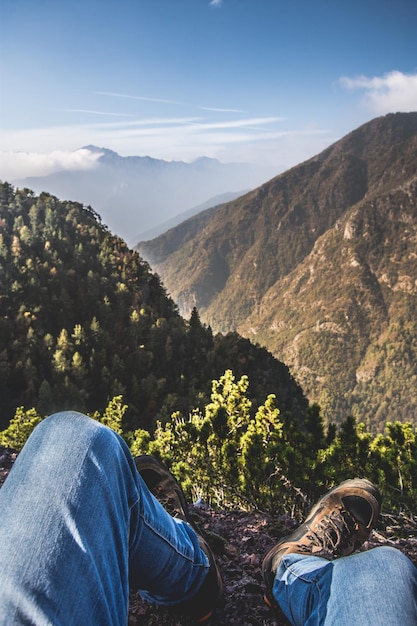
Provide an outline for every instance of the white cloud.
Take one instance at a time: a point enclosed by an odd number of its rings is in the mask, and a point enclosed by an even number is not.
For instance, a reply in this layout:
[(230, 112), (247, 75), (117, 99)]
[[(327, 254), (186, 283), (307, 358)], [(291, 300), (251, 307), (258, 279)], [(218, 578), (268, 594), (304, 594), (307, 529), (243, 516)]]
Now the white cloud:
[(65, 112), (85, 114), (89, 114), (97, 116), (121, 117), (133, 117), (133, 114), (116, 113), (94, 110), (86, 109), (68, 108), (58, 109), (64, 113)]
[(248, 127), (252, 127), (262, 125), (266, 123), (271, 123), (285, 121), (286, 118), (280, 117), (261, 117), (259, 118), (253, 118), (233, 120), (228, 121), (212, 122), (195, 124), (196, 127), (200, 129), (233, 128)]
[[(115, 92), (98, 91), (94, 91), (93, 94), (102, 96), (111, 97), (157, 103), (162, 104), (168, 104), (182, 106), (187, 106), (207, 111), (225, 113), (223, 112), (238, 113), (242, 113), (242, 109), (230, 108), (224, 108), (208, 106), (198, 105), (190, 103), (182, 102), (175, 100), (156, 98), (157, 97), (140, 96)], [(86, 111), (89, 113), (94, 113), (94, 111)], [(101, 112), (96, 112), (99, 114), (105, 114)]]
[(100, 154), (91, 152), (85, 149), (80, 149), (72, 152), (58, 151), (53, 151), (49, 153), (7, 152), (0, 152), (0, 178), (3, 180), (11, 180), (22, 177), (46, 175), (59, 170), (85, 170), (94, 168), (98, 159)]
[(224, 108), (220, 108), (204, 106), (198, 106), (199, 109), (207, 111), (216, 112), (222, 112), (239, 113), (243, 113), (244, 111), (240, 109)]
[(220, 7), (222, 4), (223, 0), (211, 0), (210, 3), (210, 5), (216, 7)]
[(353, 90), (359, 89), (365, 91), (365, 102), (372, 112), (378, 115), (395, 112), (408, 112), (417, 110), (417, 74), (407, 74), (397, 71), (393, 71), (381, 77), (375, 77), (371, 78), (364, 76), (360, 76), (353, 78), (343, 77), (339, 80), (346, 89)]
[(166, 104), (170, 104), (181, 105), (184, 103), (173, 100), (152, 97), (138, 96), (127, 94), (115, 92), (97, 91), (93, 91), (92, 94), (98, 95), (118, 98), (129, 99), (142, 101), (159, 103)]

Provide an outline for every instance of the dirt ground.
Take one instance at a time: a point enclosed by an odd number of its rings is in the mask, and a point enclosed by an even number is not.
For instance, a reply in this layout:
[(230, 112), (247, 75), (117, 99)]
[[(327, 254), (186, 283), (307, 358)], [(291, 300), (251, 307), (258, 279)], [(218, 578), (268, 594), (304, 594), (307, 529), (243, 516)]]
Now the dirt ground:
[[(269, 609), (263, 601), (264, 589), (260, 567), (264, 554), (283, 536), (289, 533), (298, 524), (289, 517), (274, 517), (270, 515), (237, 510), (229, 511), (218, 511), (203, 505), (189, 507), (195, 521), (205, 534), (213, 550), (222, 573), (225, 587), (225, 598), (224, 605), (218, 608), (210, 621), (208, 626), (282, 626), (288, 624), (284, 617)], [(394, 546), (404, 552), (417, 566), (417, 516), (409, 513), (396, 516), (383, 512), (378, 525), (363, 549), (386, 544)], [(194, 623), (190, 619), (171, 615), (169, 611), (143, 602), (137, 594), (131, 594), (129, 614), (129, 626), (190, 626)], [(0, 487), (4, 481), (17, 455), (0, 447)]]

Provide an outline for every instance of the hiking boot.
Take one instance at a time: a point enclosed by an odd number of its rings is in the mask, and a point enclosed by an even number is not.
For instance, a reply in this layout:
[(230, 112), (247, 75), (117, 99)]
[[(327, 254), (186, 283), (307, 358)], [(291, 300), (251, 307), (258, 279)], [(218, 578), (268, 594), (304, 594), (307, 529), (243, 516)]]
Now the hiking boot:
[(138, 471), (148, 488), (172, 517), (181, 519), (191, 526), (196, 533), (200, 547), (208, 558), (210, 566), (205, 579), (196, 594), (187, 600), (172, 607), (174, 611), (190, 616), (198, 623), (206, 622), (211, 616), (215, 608), (223, 598), (223, 582), (212, 552), (208, 544), (191, 518), (183, 491), (172, 473), (158, 460), (154, 457), (149, 455), (142, 455), (134, 459)]
[(264, 558), (262, 565), (262, 572), (267, 591), (264, 599), (270, 607), (278, 606), (272, 594), (275, 575), (283, 556), (287, 554), (294, 553), (317, 556), (330, 560), (343, 556), (349, 555), (359, 548), (368, 538), (377, 521), (380, 511), (382, 498), (376, 486), (366, 479), (355, 478), (351, 480), (347, 480), (332, 489), (318, 501), (311, 511), (306, 521), (302, 524), (291, 534), (285, 537), (268, 552)]

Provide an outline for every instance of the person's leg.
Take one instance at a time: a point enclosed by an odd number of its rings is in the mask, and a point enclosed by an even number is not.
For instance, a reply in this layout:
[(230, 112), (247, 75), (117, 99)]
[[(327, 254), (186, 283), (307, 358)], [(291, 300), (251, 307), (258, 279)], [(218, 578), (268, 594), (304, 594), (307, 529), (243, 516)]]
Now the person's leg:
[(323, 558), (292, 553), (283, 556), (276, 574), (273, 590), (274, 596), (285, 615), (294, 626), (332, 625), (345, 626), (366, 626), (370, 625), (387, 626), (414, 626), (417, 622), (417, 570), (409, 559), (398, 550), (383, 546), (330, 561)]
[(387, 546), (383, 546), (363, 552), (357, 553), (345, 558), (338, 559), (333, 562), (333, 573), (329, 599), (327, 606), (327, 624), (354, 624), (366, 626), (376, 624), (380, 626), (415, 626), (417, 622), (417, 569), (409, 559), (397, 549)]
[(34, 431), (20, 454), (0, 492), (0, 555), (1, 569), (0, 596), (0, 625), (5, 626), (12, 624), (106, 626), (127, 623), (129, 582), (135, 587), (145, 589), (162, 604), (175, 604), (193, 594), (204, 580), (208, 567), (207, 557), (200, 548), (195, 532), (186, 524), (172, 518), (150, 493), (138, 473), (126, 444), (113, 431), (78, 413), (66, 412), (46, 418)]
[[(366, 479), (355, 478), (344, 482), (332, 489), (319, 500), (303, 523), (289, 535), (272, 547), (263, 559), (262, 572), (266, 587), (265, 600), (270, 607), (280, 606), (293, 624), (304, 624), (310, 615), (312, 624), (322, 624), (322, 612), (327, 603), (332, 575), (332, 560), (350, 555), (361, 546), (375, 526), (380, 512), (381, 496), (376, 486)], [(319, 574), (320, 586), (316, 584)]]
[[(157, 458), (147, 455), (143, 455), (134, 458), (136, 468), (149, 490), (175, 520), (186, 522), (186, 527), (193, 527), (200, 547), (208, 558), (209, 564), (209, 570), (197, 592), (184, 599), (174, 607), (177, 613), (193, 616), (198, 623), (206, 622), (211, 616), (215, 607), (223, 601), (223, 581), (210, 546), (195, 524), (189, 511), (185, 496), (175, 477)], [(142, 590), (141, 594), (143, 598), (153, 601), (159, 601), (155, 589), (153, 597), (149, 592)]]

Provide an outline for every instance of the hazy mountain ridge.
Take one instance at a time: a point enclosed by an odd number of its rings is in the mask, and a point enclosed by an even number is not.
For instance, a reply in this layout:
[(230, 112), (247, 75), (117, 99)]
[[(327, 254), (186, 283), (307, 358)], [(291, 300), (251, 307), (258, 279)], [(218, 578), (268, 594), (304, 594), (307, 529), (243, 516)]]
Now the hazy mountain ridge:
[[(196, 304), (205, 321), (222, 330), (236, 328), (246, 336), (254, 337), (290, 366), (310, 398), (321, 403), (327, 418), (340, 420), (348, 411), (377, 425), (385, 419), (415, 419), (416, 403), (414, 390), (417, 382), (417, 327), (414, 314), (417, 303), (417, 217), (416, 213), (417, 131), (417, 113), (387, 115), (360, 127), (314, 158), (282, 174), (255, 190), (215, 211), (196, 236), (188, 236), (196, 230), (192, 219), (181, 225), (181, 236), (160, 237), (138, 248), (162, 279), (183, 313)], [(169, 249), (168, 241), (176, 241), (176, 247)]]
[(134, 238), (136, 234), (145, 232), (153, 228), (185, 211), (192, 209), (216, 195), (254, 187), (269, 178), (273, 173), (270, 168), (264, 168), (245, 163), (222, 163), (218, 160), (202, 157), (190, 163), (179, 161), (166, 161), (145, 156), (130, 156), (124, 157), (111, 150), (90, 145), (83, 148), (99, 155), (95, 167), (87, 170), (61, 171), (46, 176), (32, 177), (11, 182), (19, 187), (27, 187), (38, 193), (46, 191), (63, 200), (71, 199), (94, 207), (111, 231), (122, 237), (131, 245), (137, 242)]

